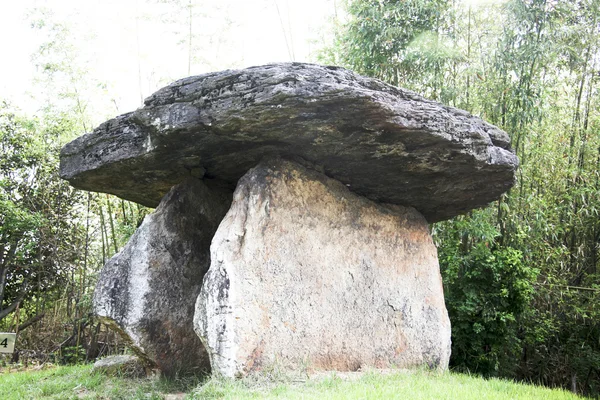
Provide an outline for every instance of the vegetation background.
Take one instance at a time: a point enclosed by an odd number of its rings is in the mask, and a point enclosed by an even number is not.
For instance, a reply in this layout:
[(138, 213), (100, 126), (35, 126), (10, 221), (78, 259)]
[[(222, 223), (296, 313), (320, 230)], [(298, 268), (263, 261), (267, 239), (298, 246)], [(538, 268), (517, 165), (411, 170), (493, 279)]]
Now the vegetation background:
[[(561, 387), (592, 396), (600, 395), (600, 97), (597, 92), (600, 74), (600, 0), (508, 0), (497, 2), (458, 0), (356, 0), (315, 2), (312, 12), (321, 15), (320, 19), (294, 2), (256, 0), (247, 10), (234, 0), (132, 0), (120, 4), (91, 2), (111, 16), (120, 14), (128, 30), (111, 18), (114, 27), (99, 24), (97, 12), (57, 13), (53, 1), (27, 3), (25, 18), (35, 43), (30, 60), (32, 84), (19, 86), (0, 101), (0, 330), (20, 333), (13, 361), (30, 362), (36, 357), (63, 363), (82, 362), (123, 350), (118, 338), (92, 317), (90, 300), (98, 270), (120, 248), (150, 210), (108, 195), (76, 191), (57, 177), (58, 153), (62, 144), (90, 130), (105, 119), (133, 108), (131, 99), (118, 97), (127, 87), (137, 101), (175, 78), (204, 71), (242, 66), (255, 61), (308, 60), (339, 65), (415, 91), (439, 102), (471, 111), (508, 132), (521, 163), (515, 188), (487, 208), (431, 226), (437, 243), (453, 337), (451, 367), (457, 370)], [(258, 47), (238, 47), (242, 27), (258, 29), (240, 14), (247, 12), (254, 23), (261, 16), (270, 20), (275, 31), (260, 30), (258, 38), (275, 36), (280, 54), (260, 57)], [(96, 36), (113, 28), (122, 36), (111, 39), (114, 48), (102, 49)], [(123, 68), (127, 67), (127, 81), (112, 79), (107, 71)], [(170, 70), (157, 59), (170, 57), (167, 48), (178, 68)], [(312, 37), (311, 45), (299, 45), (307, 35)], [(119, 52), (119, 41), (127, 45)]]

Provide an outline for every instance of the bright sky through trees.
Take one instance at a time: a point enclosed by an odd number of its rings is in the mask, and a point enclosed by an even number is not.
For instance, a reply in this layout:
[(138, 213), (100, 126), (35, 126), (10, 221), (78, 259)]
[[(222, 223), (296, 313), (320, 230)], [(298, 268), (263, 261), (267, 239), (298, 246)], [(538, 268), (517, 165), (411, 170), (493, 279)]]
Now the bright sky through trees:
[[(140, 105), (140, 99), (173, 80), (189, 75), (230, 68), (239, 68), (279, 61), (310, 61), (325, 26), (335, 12), (336, 0), (82, 0), (31, 0), (13, 1), (1, 0), (0, 5), (0, 53), (3, 59), (0, 68), (0, 94), (23, 108), (32, 108), (33, 83), (36, 73), (31, 57), (46, 39), (44, 30), (31, 28), (32, 21), (64, 24), (69, 33), (68, 40), (75, 48), (76, 62), (81, 63), (90, 78), (106, 85), (122, 113)], [(192, 42), (189, 28), (190, 14), (192, 18)]]

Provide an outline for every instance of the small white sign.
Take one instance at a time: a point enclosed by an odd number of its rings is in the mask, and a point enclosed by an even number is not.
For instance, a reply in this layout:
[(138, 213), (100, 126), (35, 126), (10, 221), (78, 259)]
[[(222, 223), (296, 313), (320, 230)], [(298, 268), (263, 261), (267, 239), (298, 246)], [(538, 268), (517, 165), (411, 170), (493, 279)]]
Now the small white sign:
[(4, 333), (0, 332), (0, 353), (13, 353), (16, 339), (16, 333)]

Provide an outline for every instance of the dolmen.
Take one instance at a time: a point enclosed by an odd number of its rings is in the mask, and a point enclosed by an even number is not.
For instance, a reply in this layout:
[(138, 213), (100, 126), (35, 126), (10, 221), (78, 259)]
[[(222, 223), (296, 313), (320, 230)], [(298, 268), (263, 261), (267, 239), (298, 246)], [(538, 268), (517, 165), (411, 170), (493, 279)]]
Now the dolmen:
[(455, 217), (496, 200), (514, 184), (518, 160), (511, 148), (507, 133), (466, 112), (430, 101), (416, 94), (338, 67), (296, 63), (285, 63), (205, 74), (179, 80), (150, 96), (139, 109), (108, 121), (62, 148), (60, 174), (76, 188), (112, 194), (157, 209), (147, 217), (122, 250), (107, 262), (99, 277), (94, 296), (94, 311), (127, 340), (137, 355), (167, 376), (211, 371), (230, 377), (240, 377), (269, 368), (353, 371), (362, 368), (447, 368), (450, 354), (450, 324), (445, 306), (437, 253), (427, 224)]

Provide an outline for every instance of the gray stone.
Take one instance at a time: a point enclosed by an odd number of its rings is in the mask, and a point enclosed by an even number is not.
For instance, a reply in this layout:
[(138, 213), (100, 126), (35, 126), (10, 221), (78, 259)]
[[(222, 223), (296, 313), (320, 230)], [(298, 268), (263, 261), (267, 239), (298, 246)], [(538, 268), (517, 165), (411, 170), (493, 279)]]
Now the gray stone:
[(93, 371), (99, 372), (109, 376), (117, 376), (133, 378), (139, 378), (147, 376), (147, 367), (138, 357), (131, 355), (113, 355), (97, 360), (93, 366)]
[(518, 160), (510, 149), (508, 134), (463, 111), (427, 100), (414, 93), (385, 84), (379, 80), (363, 77), (342, 68), (295, 63), (288, 63), (211, 73), (182, 79), (160, 90), (146, 100), (144, 107), (106, 122), (92, 132), (66, 145), (61, 152), (60, 175), (77, 188), (110, 193), (154, 208), (171, 186), (190, 176), (203, 177), (209, 185), (234, 187), (240, 177), (267, 155), (298, 157), (345, 184), (354, 192), (375, 201), (415, 207), (431, 222), (446, 219), (484, 205), (496, 199), (513, 185)]
[(210, 242), (231, 201), (230, 194), (210, 191), (201, 181), (190, 178), (172, 189), (164, 198), (153, 214), (147, 216), (122, 251), (109, 260), (101, 272), (94, 295), (94, 310), (104, 321), (115, 329), (129, 342), (134, 351), (146, 364), (156, 366), (166, 376), (194, 373), (209, 369), (209, 362), (205, 349), (193, 329), (194, 304), (201, 287), (202, 280), (210, 264)]
[(271, 160), (262, 163), (242, 177), (234, 194), (233, 204), (218, 229), (211, 245), (211, 264), (197, 301), (194, 325), (209, 353), (213, 370), (227, 376), (242, 376), (275, 365), (286, 369), (331, 370), (351, 371), (366, 367), (386, 368), (391, 366), (405, 368), (421, 366), (443, 369), (447, 368), (450, 352), (450, 324), (445, 306), (436, 250), (429, 232), (427, 221), (413, 208), (378, 204), (350, 192), (346, 186), (319, 173), (287, 161)]

